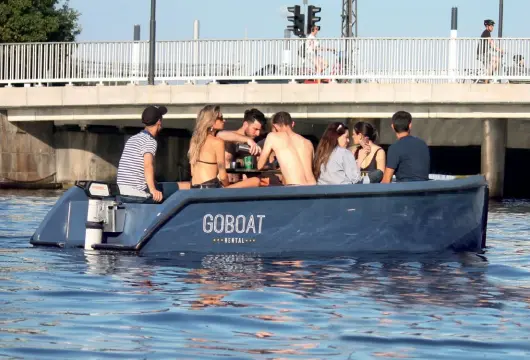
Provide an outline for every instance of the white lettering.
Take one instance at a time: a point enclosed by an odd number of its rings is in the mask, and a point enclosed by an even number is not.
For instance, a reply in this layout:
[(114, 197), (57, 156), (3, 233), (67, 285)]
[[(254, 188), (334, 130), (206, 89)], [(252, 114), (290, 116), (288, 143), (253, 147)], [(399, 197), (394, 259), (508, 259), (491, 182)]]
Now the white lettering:
[(217, 214), (214, 219), (214, 231), (217, 233), (222, 233), (224, 230), (224, 216), (220, 214)]
[(259, 218), (258, 227), (258, 233), (261, 234), (262, 232), (262, 226), (263, 220), (265, 217), (265, 215), (257, 215), (258, 220)]
[(207, 214), (203, 216), (203, 233), (210, 233), (214, 232), (220, 234), (231, 234), (236, 233), (241, 234), (245, 233), (250, 234), (261, 234), (263, 227), (263, 221), (266, 216), (264, 215), (250, 215), (248, 218), (244, 215), (237, 215), (237, 216), (229, 214), (225, 215), (221, 214)]
[(225, 232), (230, 234), (234, 232), (234, 223), (235, 219), (233, 215), (226, 215), (225, 226)]
[(213, 229), (213, 222), (212, 224), (213, 219), (213, 215), (210, 214), (206, 214), (203, 218), (203, 232), (207, 233), (211, 233)]
[(239, 233), (244, 233), (245, 231), (245, 226), (246, 220), (244, 215), (238, 215), (236, 218), (236, 232)]
[(247, 223), (246, 233), (248, 234), (250, 230), (251, 228), (254, 234), (256, 233), (254, 217), (252, 214), (249, 218), (248, 225)]

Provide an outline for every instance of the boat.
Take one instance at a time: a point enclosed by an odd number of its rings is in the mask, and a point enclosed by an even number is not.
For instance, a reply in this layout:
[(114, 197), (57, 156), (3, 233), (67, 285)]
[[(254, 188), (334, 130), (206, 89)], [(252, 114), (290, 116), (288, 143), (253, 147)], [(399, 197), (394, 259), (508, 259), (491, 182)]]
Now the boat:
[(78, 181), (58, 199), (31, 237), (30, 243), (35, 246), (76, 247), (91, 251), (101, 250), (134, 252), (140, 255), (155, 254), (215, 253), (294, 254), (298, 253), (325, 254), (343, 254), (365, 252), (402, 252), (411, 253), (450, 250), (479, 252), (485, 248), (488, 210), (488, 185), (483, 175), (432, 177), (430, 181), (404, 182), (405, 183), (265, 187), (245, 189), (179, 189), (161, 203), (146, 203), (146, 199), (126, 192), (113, 182)]

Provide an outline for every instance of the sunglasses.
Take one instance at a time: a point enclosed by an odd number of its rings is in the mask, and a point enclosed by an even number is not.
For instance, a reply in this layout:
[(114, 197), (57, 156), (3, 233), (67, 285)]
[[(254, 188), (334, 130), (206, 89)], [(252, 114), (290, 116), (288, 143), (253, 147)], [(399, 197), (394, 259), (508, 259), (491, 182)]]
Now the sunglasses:
[(225, 119), (224, 118), (222, 114), (221, 114), (219, 115), (218, 116), (216, 120), (219, 120), (224, 122), (227, 120)]

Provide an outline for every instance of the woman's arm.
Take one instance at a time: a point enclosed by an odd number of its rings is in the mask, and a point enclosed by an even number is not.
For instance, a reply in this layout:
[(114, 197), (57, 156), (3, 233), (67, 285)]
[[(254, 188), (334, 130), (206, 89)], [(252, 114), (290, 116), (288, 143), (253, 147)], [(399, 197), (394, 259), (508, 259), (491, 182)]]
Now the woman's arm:
[(377, 152), (376, 157), (377, 169), (382, 171), (384, 173), (386, 166), (386, 156), (385, 152), (382, 148)]
[(228, 178), (228, 173), (227, 175), (225, 164), (225, 160), (224, 141), (221, 139), (216, 139), (215, 145), (214, 145), (216, 161), (218, 168), (218, 177), (224, 187), (231, 185), (230, 184)]
[(361, 173), (358, 166), (354, 156), (351, 151), (346, 151), (348, 152), (344, 152), (343, 160), (343, 164), (345, 173), (345, 175), (349, 181), (353, 184), (360, 182), (362, 178)]

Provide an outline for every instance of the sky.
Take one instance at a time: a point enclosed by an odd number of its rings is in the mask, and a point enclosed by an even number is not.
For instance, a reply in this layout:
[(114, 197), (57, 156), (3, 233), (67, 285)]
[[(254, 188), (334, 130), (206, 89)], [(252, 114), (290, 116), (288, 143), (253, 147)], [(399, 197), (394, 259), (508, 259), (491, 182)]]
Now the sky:
[[(157, 40), (184, 40), (193, 38), (193, 23), (196, 19), (200, 21), (200, 37), (206, 39), (275, 38), (283, 38), (284, 30), (288, 24), (286, 7), (303, 4), (303, 0), (157, 0)], [(448, 37), (450, 33), (451, 15), (451, 7), (458, 7), (458, 37), (479, 37), (484, 28), (483, 19), (492, 18), (498, 25), (499, 11), (499, 0), (358, 0), (358, 36), (363, 37)], [(81, 12), (82, 33), (78, 36), (77, 41), (120, 41), (133, 39), (133, 26), (138, 23), (141, 27), (141, 40), (149, 40), (150, 0), (70, 0), (70, 6)], [(530, 28), (527, 24), (530, 11), (530, 0), (504, 0), (504, 16), (503, 37), (530, 37)], [(309, 4), (323, 8), (320, 14), (321, 38), (341, 36), (341, 14), (342, 0), (309, 0)], [(497, 37), (497, 26), (493, 34)]]

